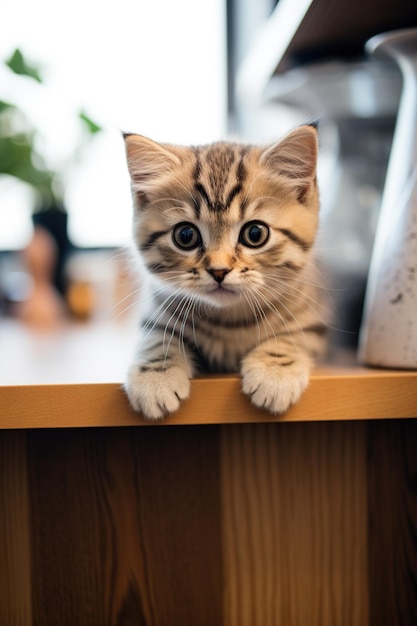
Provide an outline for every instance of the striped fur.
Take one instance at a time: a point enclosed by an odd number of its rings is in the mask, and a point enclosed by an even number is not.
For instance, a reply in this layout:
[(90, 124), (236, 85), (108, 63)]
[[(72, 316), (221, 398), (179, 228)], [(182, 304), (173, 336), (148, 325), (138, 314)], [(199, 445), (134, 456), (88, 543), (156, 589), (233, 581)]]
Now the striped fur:
[(147, 293), (136, 358), (128, 373), (126, 389), (131, 405), (150, 419), (158, 419), (175, 410), (189, 394), (190, 380), (195, 373), (203, 371), (241, 372), (243, 389), (255, 405), (280, 414), (298, 400), (307, 385), (312, 364), (323, 348), (325, 329), (325, 314), (319, 293), (313, 253), (318, 220), (319, 201), (316, 181), (317, 133), (313, 126), (301, 126), (274, 146), (262, 147), (225, 143), (190, 148), (158, 144), (139, 135), (125, 135), (126, 149), (134, 202), (134, 235), (146, 283)]

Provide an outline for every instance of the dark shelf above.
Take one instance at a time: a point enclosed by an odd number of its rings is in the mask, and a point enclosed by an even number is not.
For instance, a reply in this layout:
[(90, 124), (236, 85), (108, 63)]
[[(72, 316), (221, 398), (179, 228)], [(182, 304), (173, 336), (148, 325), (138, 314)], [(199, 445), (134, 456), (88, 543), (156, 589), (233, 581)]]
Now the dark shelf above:
[(242, 101), (255, 103), (264, 100), (267, 87), (273, 77), (286, 76), (289, 70), (336, 61), (344, 63), (360, 62), (366, 59), (365, 44), (373, 36), (389, 31), (417, 27), (417, 0), (300, 0), (296, 3), (291, 0), (279, 0), (275, 9), (263, 27), (249, 53), (239, 69), (237, 80), (237, 92)]
[(363, 56), (366, 41), (373, 36), (387, 31), (417, 26), (417, 0), (314, 0), (308, 8), (295, 33), (284, 55), (277, 62), (276, 73), (281, 73), (293, 67), (303, 64), (331, 58), (346, 59), (346, 60)]

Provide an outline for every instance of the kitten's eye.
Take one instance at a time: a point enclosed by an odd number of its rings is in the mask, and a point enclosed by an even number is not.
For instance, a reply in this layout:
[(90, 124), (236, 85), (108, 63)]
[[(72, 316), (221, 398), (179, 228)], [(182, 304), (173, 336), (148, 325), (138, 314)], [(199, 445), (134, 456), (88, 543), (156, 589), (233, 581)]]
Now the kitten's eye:
[(173, 240), (176, 245), (180, 248), (184, 250), (190, 250), (194, 249), (200, 245), (201, 241), (201, 236), (199, 231), (196, 226), (190, 223), (181, 223), (174, 228), (173, 233)]
[(265, 244), (269, 237), (269, 229), (267, 225), (261, 222), (250, 222), (242, 227), (239, 238), (240, 243), (252, 248), (259, 247)]

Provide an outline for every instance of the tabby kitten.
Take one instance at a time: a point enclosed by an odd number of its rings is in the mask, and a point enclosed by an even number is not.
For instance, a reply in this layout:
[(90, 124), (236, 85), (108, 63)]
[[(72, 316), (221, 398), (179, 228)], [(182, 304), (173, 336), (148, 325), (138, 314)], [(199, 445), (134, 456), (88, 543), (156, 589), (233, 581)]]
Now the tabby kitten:
[(317, 228), (319, 203), (316, 180), (317, 132), (315, 127), (306, 125), (295, 130), (278, 143), (268, 147), (247, 146), (231, 143), (220, 143), (199, 147), (184, 147), (157, 143), (140, 135), (126, 134), (125, 140), (134, 204), (134, 235), (149, 294), (146, 298), (148, 309), (142, 322), (136, 358), (128, 373), (126, 389), (131, 406), (149, 419), (159, 419), (176, 410), (189, 395), (191, 379), (196, 372), (241, 372), (242, 389), (255, 405), (276, 413), (283, 413), (298, 400), (307, 386), (313, 360), (322, 351), (324, 327), (312, 250)]

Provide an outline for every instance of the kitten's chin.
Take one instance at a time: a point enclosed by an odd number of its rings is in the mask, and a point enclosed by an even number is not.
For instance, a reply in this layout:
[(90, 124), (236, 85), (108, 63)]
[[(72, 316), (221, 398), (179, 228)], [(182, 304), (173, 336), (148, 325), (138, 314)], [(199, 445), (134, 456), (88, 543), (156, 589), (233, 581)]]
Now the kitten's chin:
[(241, 299), (241, 293), (237, 290), (233, 290), (229, 288), (223, 287), (221, 286), (205, 293), (201, 296), (207, 303), (217, 308), (224, 308), (229, 307), (235, 305), (239, 303)]

